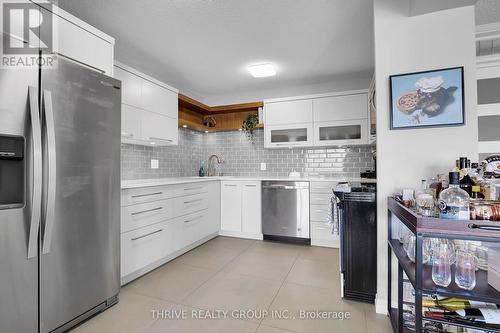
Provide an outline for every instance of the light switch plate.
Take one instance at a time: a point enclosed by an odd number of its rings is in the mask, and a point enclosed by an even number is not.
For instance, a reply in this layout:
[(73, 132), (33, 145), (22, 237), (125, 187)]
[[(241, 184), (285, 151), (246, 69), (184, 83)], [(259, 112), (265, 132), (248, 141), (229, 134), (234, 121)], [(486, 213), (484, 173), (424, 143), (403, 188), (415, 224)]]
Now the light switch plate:
[(158, 169), (159, 167), (159, 160), (155, 159), (152, 159), (151, 162), (151, 169)]
[(261, 164), (260, 162), (260, 170), (262, 171), (266, 171), (267, 167), (266, 163), (262, 162)]

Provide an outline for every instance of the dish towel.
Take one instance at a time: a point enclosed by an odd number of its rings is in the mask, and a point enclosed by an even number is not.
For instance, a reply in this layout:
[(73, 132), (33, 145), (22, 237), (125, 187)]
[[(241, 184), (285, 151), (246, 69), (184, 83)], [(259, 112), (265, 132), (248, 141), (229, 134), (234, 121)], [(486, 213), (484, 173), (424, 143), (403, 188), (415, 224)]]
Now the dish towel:
[(338, 213), (337, 198), (336, 196), (332, 196), (329, 203), (329, 210), (327, 220), (327, 224), (332, 227), (331, 228), (331, 233), (334, 235), (339, 235), (339, 228)]

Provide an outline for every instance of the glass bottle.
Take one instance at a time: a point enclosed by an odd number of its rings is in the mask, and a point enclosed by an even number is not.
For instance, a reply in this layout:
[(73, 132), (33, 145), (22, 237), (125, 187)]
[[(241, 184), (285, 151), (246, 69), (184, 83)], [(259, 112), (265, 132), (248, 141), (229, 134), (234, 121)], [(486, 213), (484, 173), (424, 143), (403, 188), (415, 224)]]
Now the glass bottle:
[(471, 199), (480, 199), (484, 198), (484, 195), (479, 191), (481, 191), (480, 186), (475, 185), (473, 186), (472, 187), (472, 192)]
[(472, 251), (469, 243), (467, 243), (464, 249), (457, 252), (456, 258), (456, 262), (455, 283), (461, 288), (467, 290), (471, 290), (475, 287), (476, 283), (476, 259)]
[(436, 285), (444, 287), (448, 287), (451, 282), (451, 274), (450, 253), (447, 243), (441, 243), (438, 251), (436, 256), (435, 256), (432, 268), (432, 280)]
[(449, 187), (441, 192), (440, 195), (439, 200), (440, 218), (444, 219), (459, 220), (468, 220), (470, 215), (469, 212), (469, 202), (470, 198), (468, 193), (459, 187), (459, 172), (449, 172)]
[(466, 157), (461, 157), (460, 160), (460, 188), (464, 190), (470, 195), (472, 194), (472, 189), (471, 191), (472, 183), (473, 183), (471, 178), (469, 174), (470, 162)]

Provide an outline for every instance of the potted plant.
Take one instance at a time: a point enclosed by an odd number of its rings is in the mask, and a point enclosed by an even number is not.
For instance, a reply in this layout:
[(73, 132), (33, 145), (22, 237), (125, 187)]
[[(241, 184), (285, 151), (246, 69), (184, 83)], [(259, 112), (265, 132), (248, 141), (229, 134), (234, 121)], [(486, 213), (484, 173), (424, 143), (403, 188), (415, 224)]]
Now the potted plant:
[(243, 121), (242, 126), (242, 128), (245, 132), (247, 136), (248, 140), (249, 140), (253, 143), (255, 143), (254, 140), (254, 131), (257, 126), (259, 122), (259, 119), (258, 114), (251, 114)]

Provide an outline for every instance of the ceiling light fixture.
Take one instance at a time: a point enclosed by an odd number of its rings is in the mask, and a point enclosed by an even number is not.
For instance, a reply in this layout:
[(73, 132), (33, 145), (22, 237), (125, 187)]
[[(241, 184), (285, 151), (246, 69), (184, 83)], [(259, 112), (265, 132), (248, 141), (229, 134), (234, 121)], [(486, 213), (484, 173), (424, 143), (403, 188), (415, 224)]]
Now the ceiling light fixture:
[(247, 68), (251, 75), (256, 78), (268, 77), (276, 75), (276, 69), (274, 65), (270, 63), (266, 63), (262, 64), (252, 65)]

